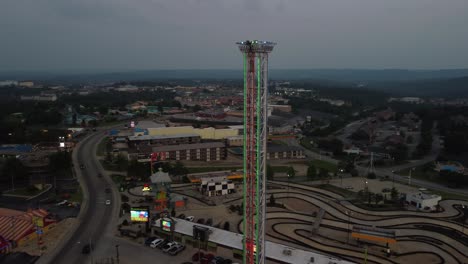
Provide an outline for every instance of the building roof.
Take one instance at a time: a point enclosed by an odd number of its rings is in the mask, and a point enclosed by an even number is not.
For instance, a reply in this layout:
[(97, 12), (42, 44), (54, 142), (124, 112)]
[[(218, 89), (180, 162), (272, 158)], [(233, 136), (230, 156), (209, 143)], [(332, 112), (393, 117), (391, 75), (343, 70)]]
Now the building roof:
[(272, 144), (268, 144), (267, 148), (267, 152), (271, 153), (272, 152), (281, 152), (298, 151), (303, 151), (303, 148), (302, 148), (298, 146), (291, 146)]
[[(316, 263), (330, 263), (349, 264), (353, 263), (310, 251), (307, 251), (268, 241), (265, 241), (265, 249), (266, 257), (272, 259), (281, 261), (287, 263), (309, 263), (311, 258), (315, 259)], [(175, 228), (175, 232), (183, 234), (192, 237), (193, 233), (193, 226), (195, 225), (205, 227), (211, 230), (208, 241), (234, 249), (243, 250), (243, 235), (221, 229), (195, 223), (181, 219), (173, 219), (176, 221)], [(291, 255), (282, 254), (284, 250), (291, 250)], [(160, 221), (156, 221), (156, 227), (160, 227)]]
[(134, 136), (130, 136), (127, 138), (131, 141), (154, 140), (163, 139), (167, 139), (193, 137), (200, 137), (199, 135), (195, 134), (191, 133), (193, 134), (187, 133), (189, 134), (166, 135), (148, 135)]
[(214, 148), (222, 148), (226, 145), (222, 142), (207, 142), (203, 143), (189, 144), (171, 145), (156, 147), (152, 148), (153, 152), (164, 152), (168, 151), (187, 150), (193, 149)]
[(165, 125), (160, 123), (157, 123), (153, 121), (138, 121), (136, 127), (141, 129), (156, 128), (165, 127)]
[(41, 209), (33, 210), (29, 212), (25, 212), (9, 209), (4, 208), (0, 208), (0, 235), (8, 240), (13, 240), (17, 241), (19, 240), (28, 234), (34, 231), (33, 221), (33, 217), (37, 217), (44, 218), (49, 214), (46, 210)]
[(407, 194), (412, 198), (414, 198), (420, 200), (437, 199), (441, 199), (443, 198), (439, 195), (423, 192), (415, 192), (417, 193), (413, 193)]
[(157, 172), (150, 176), (151, 181), (153, 184), (170, 183), (172, 182), (171, 178), (170, 178), (168, 173), (162, 171), (162, 168), (159, 168), (158, 172)]

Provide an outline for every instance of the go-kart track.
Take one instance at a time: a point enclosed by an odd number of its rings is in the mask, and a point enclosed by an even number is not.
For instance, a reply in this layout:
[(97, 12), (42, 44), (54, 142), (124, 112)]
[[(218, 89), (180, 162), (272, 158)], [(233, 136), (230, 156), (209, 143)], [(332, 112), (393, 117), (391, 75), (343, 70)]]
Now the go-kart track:
[[(361, 264), (366, 257), (368, 263), (468, 263), (468, 240), (467, 231), (459, 219), (463, 216), (461, 205), (468, 206), (468, 201), (452, 200), (443, 200), (439, 203), (444, 211), (441, 212), (395, 211), (371, 211), (360, 208), (343, 199), (343, 197), (335, 193), (305, 185), (275, 181), (269, 181), (268, 188), (268, 198), (272, 193), (276, 201), (284, 204), (287, 208), (273, 207), (268, 207), (267, 213), (266, 234), (267, 240), (305, 249), (319, 252)], [(392, 250), (392, 256), (387, 256), (385, 243), (369, 241), (359, 241), (349, 235), (353, 226), (362, 226), (375, 227), (395, 231), (396, 243), (390, 246)], [(312, 212), (318, 212), (322, 208), (325, 212), (320, 222), (320, 226), (316, 232), (312, 232), (316, 218)], [(238, 224), (238, 230), (242, 233), (242, 223)], [(240, 201), (236, 199), (225, 203), (230, 204)]]

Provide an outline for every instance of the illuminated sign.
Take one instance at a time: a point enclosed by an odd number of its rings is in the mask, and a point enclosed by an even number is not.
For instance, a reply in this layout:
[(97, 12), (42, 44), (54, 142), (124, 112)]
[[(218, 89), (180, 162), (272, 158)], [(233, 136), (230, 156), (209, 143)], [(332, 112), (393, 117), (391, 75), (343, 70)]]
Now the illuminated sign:
[(143, 188), (142, 189), (143, 192), (147, 192), (151, 191), (151, 186), (150, 188), (149, 184), (144, 184)]
[(171, 232), (172, 222), (167, 220), (162, 220), (161, 222), (161, 226), (163, 231)]
[(131, 121), (130, 126), (132, 128), (136, 127), (135, 126), (135, 122), (133, 121)]
[(149, 220), (149, 214), (148, 209), (144, 208), (131, 208), (131, 221), (138, 222), (148, 222)]

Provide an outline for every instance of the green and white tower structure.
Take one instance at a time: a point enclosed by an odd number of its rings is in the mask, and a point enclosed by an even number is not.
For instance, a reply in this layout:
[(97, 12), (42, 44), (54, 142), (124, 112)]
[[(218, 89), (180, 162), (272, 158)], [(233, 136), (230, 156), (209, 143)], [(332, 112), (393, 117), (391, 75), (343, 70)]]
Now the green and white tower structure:
[(243, 199), (244, 208), (243, 231), (244, 235), (243, 256), (243, 263), (248, 264), (265, 264), (265, 241), (266, 187), (266, 161), (267, 127), (268, 69), (268, 55), (273, 49), (276, 43), (271, 42), (254, 40), (236, 43), (243, 54), (244, 94), (244, 133), (243, 138), (244, 142), (243, 155), (244, 179), (244, 190)]

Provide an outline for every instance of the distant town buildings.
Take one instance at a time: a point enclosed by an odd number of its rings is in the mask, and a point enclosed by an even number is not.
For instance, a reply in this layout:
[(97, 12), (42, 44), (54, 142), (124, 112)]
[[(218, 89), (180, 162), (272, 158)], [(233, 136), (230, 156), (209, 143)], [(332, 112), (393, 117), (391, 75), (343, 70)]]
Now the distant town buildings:
[(52, 102), (57, 101), (57, 96), (56, 94), (46, 93), (42, 93), (39, 95), (26, 96), (22, 96), (19, 98), (23, 101), (37, 101), (48, 102)]

